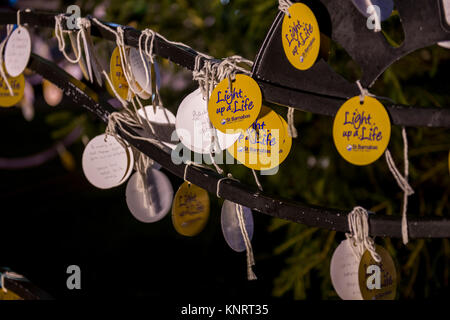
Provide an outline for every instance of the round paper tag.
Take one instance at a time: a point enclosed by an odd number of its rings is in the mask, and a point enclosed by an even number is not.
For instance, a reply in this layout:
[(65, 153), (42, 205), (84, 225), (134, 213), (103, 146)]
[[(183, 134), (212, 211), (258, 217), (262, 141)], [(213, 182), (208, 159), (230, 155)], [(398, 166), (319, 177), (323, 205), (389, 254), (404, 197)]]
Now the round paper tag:
[(175, 130), (175, 125), (176, 119), (174, 115), (170, 110), (156, 106), (155, 108), (151, 105), (142, 108), (138, 110), (138, 113), (142, 118), (146, 119), (146, 115), (147, 116), (154, 129), (157, 136), (161, 139), (162, 143), (172, 149), (176, 149), (176, 145), (174, 142), (178, 142), (178, 138), (176, 141), (172, 141), (172, 137)]
[(108, 136), (105, 143), (105, 135), (103, 134), (90, 140), (83, 152), (82, 159), (82, 165), (83, 171), (88, 181), (97, 188), (104, 189), (112, 188), (117, 186), (124, 182), (131, 174), (134, 161), (133, 154), (130, 149), (131, 148), (125, 149), (113, 136)]
[(314, 14), (309, 7), (302, 3), (295, 3), (289, 8), (290, 18), (289, 15), (284, 15), (282, 26), (282, 42), (285, 54), (291, 64), (296, 68), (302, 70), (306, 70), (313, 66), (318, 56), (320, 48), (320, 32), (318, 23)]
[[(143, 53), (143, 57), (145, 62), (145, 66), (142, 60), (139, 50), (135, 48), (131, 47), (128, 53), (129, 57), (129, 61), (131, 68), (131, 70), (134, 76), (136, 81), (139, 85), (141, 89), (145, 90), (146, 92), (150, 92), (152, 87), (151, 65), (147, 58)], [(147, 74), (145, 71), (145, 67), (147, 67)]]
[(260, 170), (269, 170), (278, 166), (285, 160), (290, 151), (292, 144), (292, 139), (289, 135), (287, 129), (287, 124), (283, 118), (279, 116), (276, 112), (267, 107), (263, 106), (258, 118), (251, 127), (244, 131), (239, 137), (235, 144), (227, 149), (230, 154), (238, 161), (251, 169)]
[(27, 29), (19, 25), (10, 35), (7, 41), (4, 53), (4, 58), (6, 70), (8, 74), (12, 77), (16, 77), (22, 73), (25, 69), (28, 63), (31, 51), (31, 41), (29, 33)]
[(212, 125), (217, 129), (224, 133), (231, 134), (239, 130), (245, 130), (254, 122), (260, 112), (262, 101), (261, 91), (255, 80), (248, 76), (243, 74), (237, 74), (234, 82), (232, 82), (232, 87), (230, 91), (228, 78), (223, 80), (214, 88), (208, 103), (208, 112)]
[(182, 235), (189, 236), (194, 236), (201, 232), (206, 225), (209, 215), (210, 205), (209, 200), (209, 196), (206, 190), (187, 182), (184, 182), (180, 187), (175, 195), (172, 208), (172, 221), (176, 231)]
[(129, 87), (128, 83), (123, 72), (120, 54), (118, 46), (113, 51), (110, 61), (110, 76), (112, 84), (117, 93), (122, 99), (127, 100), (128, 97)]
[(369, 251), (364, 252), (359, 265), (359, 285), (362, 296), (364, 300), (394, 300), (396, 295), (397, 279), (395, 264), (387, 251), (382, 247), (377, 245), (375, 250), (381, 256), (381, 263), (376, 263)]
[(359, 286), (358, 272), (360, 263), (360, 259), (357, 259), (351, 248), (351, 240), (348, 239), (341, 242), (334, 252), (331, 260), (330, 269), (330, 273), (333, 287), (341, 299), (346, 300), (363, 300)]
[(140, 221), (146, 223), (156, 222), (164, 218), (171, 208), (173, 197), (173, 189), (169, 180), (165, 174), (155, 169), (148, 169), (146, 178), (147, 176), (146, 190), (139, 172), (135, 172), (128, 181), (126, 191), (126, 200), (128, 208), (135, 218)]
[(42, 82), (43, 91), (44, 99), (48, 105), (53, 106), (54, 106), (58, 105), (61, 101), (63, 97), (63, 91), (58, 87), (49, 81), (45, 79)]
[(212, 149), (216, 154), (219, 150), (223, 150), (234, 144), (241, 133), (230, 134), (226, 134), (213, 128), (208, 117), (207, 101), (203, 99), (200, 88), (193, 92), (184, 98), (178, 109), (176, 119), (176, 126), (177, 134), (180, 140), (186, 147), (195, 152), (205, 154), (209, 154), (211, 150), (212, 134), (215, 134), (215, 138), (217, 138), (218, 146), (215, 142)]
[(338, 111), (335, 117), (333, 127), (333, 137), (335, 145), (339, 153), (344, 159), (353, 164), (362, 166), (370, 164), (377, 160), (385, 151), (389, 143), (391, 131), (391, 125), (389, 116), (385, 108), (379, 101), (372, 97), (366, 96), (361, 106), (359, 95), (350, 99), (343, 104)]
[(2, 77), (0, 77), (0, 106), (5, 107), (10, 107), (15, 105), (21, 101), (23, 97), (24, 93), (25, 82), (23, 74), (20, 74), (16, 77), (11, 77), (7, 76), (7, 79), (13, 91), (13, 96), (11, 96), (7, 85), (4, 81)]
[(353, 3), (360, 12), (362, 14), (366, 17), (373, 15), (379, 17), (380, 21), (384, 21), (390, 17), (392, 13), (394, 6), (393, 0), (373, 0), (369, 1), (365, 0), (352, 0)]
[[(234, 251), (238, 252), (242, 252), (246, 250), (244, 239), (240, 228), (239, 221), (237, 215), (236, 209), (237, 204), (227, 200), (225, 200), (222, 206), (221, 213), (221, 225), (223, 234), (225, 239), (227, 243)], [(253, 235), (254, 227), (253, 217), (251, 209), (243, 206), (243, 215), (245, 227), (250, 241)]]

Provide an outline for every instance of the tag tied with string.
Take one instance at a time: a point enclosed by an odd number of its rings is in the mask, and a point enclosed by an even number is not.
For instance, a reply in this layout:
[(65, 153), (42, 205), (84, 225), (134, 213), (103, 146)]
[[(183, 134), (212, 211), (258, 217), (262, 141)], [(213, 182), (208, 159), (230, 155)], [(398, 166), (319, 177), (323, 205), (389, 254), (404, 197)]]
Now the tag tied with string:
[(167, 176), (153, 167), (153, 161), (143, 154), (139, 152), (139, 157), (136, 163), (136, 172), (132, 175), (127, 184), (126, 193), (126, 199), (127, 205), (130, 211), (137, 220), (146, 223), (151, 223), (156, 222), (164, 218), (171, 209), (173, 197), (173, 188)]
[[(252, 268), (255, 264), (251, 242), (254, 230), (254, 225), (252, 211), (248, 208), (236, 203), (234, 203), (228, 200), (225, 200), (222, 206), (221, 213), (221, 226), (223, 235), (225, 240), (232, 250), (239, 252), (246, 251), (247, 261), (247, 276), (248, 280), (256, 280), (257, 278)], [(228, 179), (237, 181), (239, 180), (233, 178), (231, 174), (218, 180), (216, 194), (219, 199), (220, 197), (220, 186), (223, 181)]]
[(335, 146), (340, 155), (347, 161), (355, 165), (362, 166), (368, 165), (374, 162), (382, 156), (386, 149), (389, 143), (391, 134), (391, 124), (389, 116), (384, 106), (365, 89), (362, 88), (358, 82), (361, 92), (361, 96), (357, 96), (349, 99), (341, 106), (335, 116), (333, 124), (333, 138)]
[(313, 12), (306, 4), (300, 3), (293, 3), (288, 0), (279, 0), (279, 10), (284, 12), (282, 27), (282, 43), (285, 55), (293, 67), (302, 70), (306, 70), (312, 67), (316, 61), (319, 55), (321, 38), (318, 22)]
[(395, 264), (387, 251), (379, 245), (375, 245), (374, 241), (369, 235), (369, 230), (368, 213), (363, 207), (355, 207), (348, 215), (348, 220), (350, 233), (346, 233), (347, 239), (341, 242), (333, 254), (330, 266), (330, 273), (333, 286), (340, 298), (344, 300), (391, 300), (395, 298), (396, 294), (397, 280)]

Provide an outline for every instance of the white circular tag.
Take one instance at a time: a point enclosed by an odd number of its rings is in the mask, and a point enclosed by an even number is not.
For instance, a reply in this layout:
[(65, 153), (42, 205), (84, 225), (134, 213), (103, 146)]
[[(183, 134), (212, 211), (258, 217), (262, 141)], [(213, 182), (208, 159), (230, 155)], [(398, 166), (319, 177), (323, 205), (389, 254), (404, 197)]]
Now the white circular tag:
[(123, 183), (131, 174), (133, 168), (134, 158), (130, 148), (126, 149), (112, 136), (108, 136), (105, 143), (105, 135), (103, 134), (90, 140), (83, 152), (82, 159), (82, 165), (83, 171), (88, 181), (97, 188), (103, 189), (107, 189), (115, 187)]
[(25, 69), (28, 63), (31, 51), (31, 39), (29, 33), (27, 29), (21, 26), (20, 26), (12, 32), (7, 41), (4, 54), (5, 67), (8, 74), (12, 77), (16, 77), (22, 73)]
[(217, 148), (223, 150), (233, 145), (240, 136), (240, 132), (237, 133), (227, 134), (215, 129), (211, 124), (208, 113), (208, 101), (203, 99), (203, 98), (200, 88), (199, 88), (184, 98), (178, 109), (176, 119), (176, 126), (177, 134), (180, 140), (186, 147), (195, 152), (205, 154), (209, 154), (211, 151), (211, 137), (213, 132), (217, 138), (218, 144), (216, 142), (213, 151), (217, 153), (218, 152)]
[(340, 298), (344, 300), (362, 300), (362, 297), (359, 285), (359, 277), (358, 273), (359, 271), (360, 259), (357, 259), (350, 246), (352, 241), (344, 240), (339, 245), (334, 252), (331, 260), (330, 269), (330, 273), (333, 286)]
[(174, 141), (172, 141), (173, 134), (175, 130), (175, 126), (176, 118), (172, 112), (165, 108), (157, 107), (155, 108), (151, 105), (145, 107), (145, 112), (143, 108), (138, 110), (138, 114), (143, 118), (146, 119), (146, 114), (155, 131), (157, 136), (162, 140), (162, 143), (172, 149), (176, 149), (176, 142), (178, 142), (178, 138)]
[(136, 81), (140, 86), (141, 88), (147, 92), (150, 92), (152, 87), (151, 70), (151, 65), (144, 53), (143, 56), (144, 60), (147, 67), (147, 75), (145, 71), (145, 67), (138, 49), (131, 47), (128, 53), (130, 66), (131, 66), (131, 70), (134, 76)]
[[(238, 252), (242, 252), (246, 250), (244, 239), (240, 228), (239, 221), (237, 215), (236, 208), (237, 204), (227, 200), (225, 200), (222, 206), (221, 213), (221, 225), (223, 234), (225, 239), (227, 243), (234, 251)], [(243, 215), (245, 227), (250, 241), (252, 239), (254, 228), (254, 224), (253, 217), (251, 209), (243, 206)]]
[[(147, 172), (147, 190), (144, 189), (144, 185), (139, 172), (135, 172), (128, 182), (126, 190), (126, 200), (128, 208), (135, 218), (140, 221), (146, 223), (156, 222), (164, 218), (169, 211), (172, 205), (173, 195), (173, 189), (169, 180), (165, 174), (155, 169), (149, 169)], [(146, 201), (144, 192), (146, 192), (148, 198)]]

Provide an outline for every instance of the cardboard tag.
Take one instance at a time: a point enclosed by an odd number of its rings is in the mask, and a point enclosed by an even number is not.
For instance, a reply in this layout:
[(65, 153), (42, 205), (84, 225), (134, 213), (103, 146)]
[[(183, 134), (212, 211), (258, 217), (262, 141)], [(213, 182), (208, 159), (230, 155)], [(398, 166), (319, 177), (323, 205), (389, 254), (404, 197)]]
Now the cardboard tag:
[(4, 81), (3, 77), (0, 77), (0, 106), (5, 107), (9, 107), (13, 106), (17, 104), (22, 100), (24, 94), (25, 80), (22, 72), (16, 77), (11, 77), (7, 75), (7, 80), (11, 87), (13, 91), (13, 96), (11, 96), (7, 85)]
[(302, 3), (295, 3), (288, 9), (290, 15), (284, 15), (282, 26), (282, 42), (285, 54), (290, 63), (296, 68), (302, 70), (306, 70), (313, 66), (318, 56), (320, 48), (320, 32), (318, 23), (314, 14), (309, 7)]
[(355, 165), (363, 166), (375, 162), (385, 151), (389, 143), (391, 131), (391, 125), (389, 116), (385, 108), (379, 101), (372, 97), (366, 96), (363, 104), (360, 104), (360, 98), (357, 96), (346, 101), (339, 109), (335, 117), (333, 125), (333, 137), (336, 148), (341, 156), (347, 161)]
[(135, 218), (140, 221), (146, 223), (150, 223), (158, 221), (165, 217), (169, 211), (172, 205), (173, 195), (173, 189), (169, 180), (165, 174), (155, 169), (149, 169), (146, 176), (147, 180), (146, 184), (142, 181), (140, 172), (135, 172), (128, 181), (126, 191), (126, 200), (128, 208)]
[(195, 152), (205, 154), (209, 154), (211, 151), (216, 153), (229, 147), (235, 143), (240, 134), (241, 133), (227, 134), (223, 133), (215, 129), (212, 125), (209, 119), (208, 112), (207, 101), (203, 98), (201, 90), (199, 88), (184, 98), (178, 109), (176, 117), (176, 126), (177, 134), (181, 141), (186, 147)]
[(344, 300), (363, 300), (359, 286), (359, 280), (358, 275), (360, 263), (360, 259), (357, 259), (350, 246), (352, 245), (351, 240), (348, 239), (341, 242), (334, 252), (331, 261), (330, 268), (330, 272), (332, 284), (339, 297)]
[(185, 236), (195, 236), (203, 230), (208, 220), (210, 208), (209, 196), (207, 191), (195, 185), (185, 182), (180, 187), (175, 195), (172, 208), (172, 222), (177, 232)]
[(208, 112), (211, 123), (215, 128), (224, 133), (228, 134), (247, 129), (254, 122), (258, 115), (261, 108), (262, 100), (261, 90), (255, 80), (248, 76), (243, 74), (237, 74), (230, 91), (229, 84), (229, 79), (222, 80), (214, 89), (209, 99), (208, 108)]
[(251, 127), (246, 130), (240, 135), (235, 144), (227, 149), (230, 154), (237, 160), (244, 165), (252, 169), (259, 170), (269, 170), (278, 166), (286, 159), (290, 151), (292, 144), (292, 139), (288, 133), (288, 126), (285, 120), (274, 111), (264, 105), (258, 117)]
[(103, 134), (90, 140), (83, 152), (82, 159), (82, 165), (83, 171), (88, 181), (97, 188), (103, 189), (107, 189), (115, 187), (126, 181), (132, 172), (134, 160), (133, 155), (130, 148), (125, 149), (114, 137), (110, 136), (107, 137), (107, 141), (105, 143), (105, 135)]
[[(140, 53), (138, 49), (131, 47), (128, 52), (128, 59), (131, 69), (136, 81), (139, 86), (139, 89), (144, 90), (148, 94), (148, 98), (150, 98), (150, 94), (152, 86), (151, 64), (147, 57), (143, 54), (144, 61), (143, 63)], [(144, 62), (147, 69), (147, 74), (144, 66)]]
[(29, 33), (27, 29), (21, 26), (19, 26), (11, 33), (7, 41), (4, 51), (4, 59), (6, 71), (11, 77), (16, 77), (20, 75), (25, 69), (28, 63), (30, 57), (31, 49), (31, 39)]
[[(113, 51), (110, 61), (110, 76), (112, 84), (117, 93), (122, 99), (127, 100), (129, 90), (129, 86), (123, 71), (120, 54), (118, 46)], [(131, 99), (134, 95), (131, 93)]]
[[(223, 235), (226, 241), (230, 248), (237, 252), (242, 252), (246, 250), (244, 239), (241, 230), (237, 214), (236, 209), (237, 204), (227, 200), (225, 200), (222, 206), (221, 213), (221, 226)], [(252, 212), (249, 208), (242, 206), (244, 222), (247, 233), (250, 241), (252, 239), (254, 230), (254, 224)]]
[(138, 110), (138, 114), (145, 120), (147, 114), (148, 119), (152, 125), (155, 132), (156, 136), (160, 138), (162, 143), (172, 149), (176, 148), (177, 139), (172, 140), (175, 127), (176, 118), (170, 110), (158, 106), (154, 107), (150, 105)]
[(378, 264), (373, 258), (371, 254), (368, 250), (362, 256), (359, 266), (359, 285), (362, 297), (365, 300), (394, 300), (396, 296), (397, 281), (397, 277), (395, 265), (389, 253), (382, 247), (377, 245), (375, 249), (382, 259)]

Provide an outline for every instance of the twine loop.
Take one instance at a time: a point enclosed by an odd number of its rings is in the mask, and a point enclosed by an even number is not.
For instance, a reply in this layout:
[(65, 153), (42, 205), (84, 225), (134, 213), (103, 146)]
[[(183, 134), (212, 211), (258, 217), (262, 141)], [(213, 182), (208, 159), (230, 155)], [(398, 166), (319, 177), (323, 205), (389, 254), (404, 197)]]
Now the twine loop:
[(360, 259), (366, 250), (368, 250), (372, 256), (372, 257), (377, 263), (381, 261), (381, 258), (375, 249), (375, 244), (373, 239), (369, 235), (369, 231), (368, 214), (367, 210), (362, 207), (356, 206), (348, 215), (349, 233), (346, 233), (346, 237), (351, 243), (350, 247), (357, 258)]

